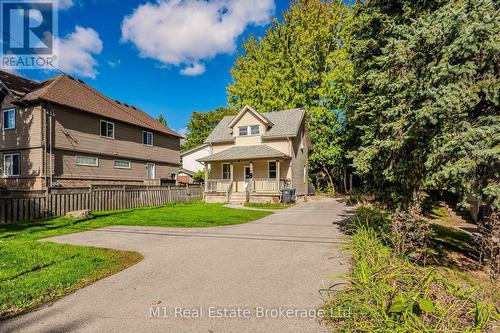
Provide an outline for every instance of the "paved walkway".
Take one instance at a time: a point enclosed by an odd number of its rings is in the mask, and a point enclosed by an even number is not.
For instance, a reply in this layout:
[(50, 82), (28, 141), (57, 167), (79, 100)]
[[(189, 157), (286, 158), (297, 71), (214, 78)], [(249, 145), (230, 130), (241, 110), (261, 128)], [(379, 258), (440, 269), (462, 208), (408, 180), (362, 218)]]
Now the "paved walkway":
[[(0, 332), (215, 332), (320, 332), (326, 329), (318, 321), (300, 317), (315, 315), (305, 311), (316, 309), (321, 302), (319, 289), (329, 284), (332, 275), (348, 270), (346, 259), (339, 254), (338, 245), (344, 241), (336, 223), (349, 217), (350, 209), (331, 199), (300, 204), (257, 221), (239, 225), (199, 229), (113, 226), (81, 233), (55, 237), (49, 240), (56, 242), (139, 251), (145, 256), (143, 261), (123, 271), (104, 279), (37, 310), (0, 323)], [(289, 308), (297, 311), (286, 313)], [(229, 318), (234, 315), (240, 318)]]

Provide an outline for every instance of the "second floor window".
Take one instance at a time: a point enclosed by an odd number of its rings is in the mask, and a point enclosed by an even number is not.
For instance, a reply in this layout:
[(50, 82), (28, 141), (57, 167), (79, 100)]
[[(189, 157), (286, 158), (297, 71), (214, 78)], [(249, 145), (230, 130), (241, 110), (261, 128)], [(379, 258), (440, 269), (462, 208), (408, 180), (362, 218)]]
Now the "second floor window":
[(240, 126), (239, 129), (239, 136), (258, 135), (259, 135), (260, 131), (260, 129), (259, 125), (250, 125), (248, 126)]
[(3, 129), (14, 129), (15, 127), (15, 109), (6, 109), (8, 110), (3, 110)]
[(142, 140), (144, 145), (151, 146), (153, 146), (153, 133), (145, 131), (143, 131), (143, 138)]
[(114, 138), (114, 123), (109, 122), (107, 121), (101, 120), (100, 125), (100, 135), (103, 137)]

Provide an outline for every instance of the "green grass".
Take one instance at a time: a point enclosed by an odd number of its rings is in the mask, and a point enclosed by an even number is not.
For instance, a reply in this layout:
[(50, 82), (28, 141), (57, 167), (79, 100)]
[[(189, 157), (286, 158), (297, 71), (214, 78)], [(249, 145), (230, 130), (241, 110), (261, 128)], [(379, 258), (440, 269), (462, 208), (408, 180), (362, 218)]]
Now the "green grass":
[(245, 203), (244, 206), (246, 207), (262, 209), (285, 209), (293, 206), (293, 204), (277, 203)]
[(135, 252), (113, 250), (36, 241), (43, 238), (84, 231), (112, 225), (154, 226), (169, 227), (207, 227), (242, 223), (258, 219), (272, 213), (265, 211), (238, 210), (224, 207), (218, 204), (197, 203), (172, 204), (160, 207), (97, 213), (95, 218), (87, 220), (76, 220), (68, 218), (58, 218), (28, 223), (0, 225), (0, 317), (13, 315), (64, 295), (104, 277), (124, 269), (140, 261), (143, 257)]

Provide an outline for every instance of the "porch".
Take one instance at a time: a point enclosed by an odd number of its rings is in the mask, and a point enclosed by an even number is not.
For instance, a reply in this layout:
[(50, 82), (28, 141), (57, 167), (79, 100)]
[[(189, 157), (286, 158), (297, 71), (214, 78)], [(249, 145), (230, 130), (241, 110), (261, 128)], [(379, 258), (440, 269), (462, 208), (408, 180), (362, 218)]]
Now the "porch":
[(279, 202), (281, 197), (281, 192), (290, 182), (291, 174), (290, 159), (284, 154), (273, 149), (273, 151), (265, 156), (255, 156), (251, 159), (232, 159), (227, 157), (223, 160), (217, 160), (217, 154), (206, 157), (203, 162), (205, 165), (205, 193), (204, 197), (206, 202)]

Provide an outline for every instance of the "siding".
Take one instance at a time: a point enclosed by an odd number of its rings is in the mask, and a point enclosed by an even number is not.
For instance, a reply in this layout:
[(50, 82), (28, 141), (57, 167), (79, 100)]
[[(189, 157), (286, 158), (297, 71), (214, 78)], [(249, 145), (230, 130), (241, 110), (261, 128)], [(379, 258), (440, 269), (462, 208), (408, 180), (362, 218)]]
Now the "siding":
[[(43, 184), (42, 177), (43, 176), (42, 169), (43, 148), (30, 148), (28, 149), (17, 149), (6, 151), (2, 151), (0, 154), (0, 187), (7, 187), (7, 189), (41, 189)], [(20, 176), (6, 177), (4, 175), (4, 166), (3, 164), (4, 160), (3, 155), (9, 153), (19, 153), (20, 159)]]
[[(133, 160), (120, 157), (111, 157), (106, 155), (92, 154), (86, 154), (69, 151), (55, 150), (55, 161), (54, 176), (57, 178), (64, 178), (104, 180), (129, 180), (142, 181), (146, 179), (146, 165), (147, 161)], [(169, 178), (171, 173), (177, 173), (178, 166), (165, 163), (160, 163), (156, 162), (156, 179)], [(76, 164), (76, 155), (95, 156), (99, 158), (99, 166), (95, 167), (91, 166), (82, 166)], [(113, 159), (124, 159), (131, 162), (131, 169), (118, 169), (113, 167)]]
[(199, 171), (204, 169), (204, 165), (196, 161), (196, 160), (210, 155), (210, 146), (207, 146), (191, 152), (187, 154), (182, 156), (182, 168), (195, 172)]
[[(308, 162), (308, 149), (307, 144), (305, 140), (304, 134), (305, 124), (303, 123), (299, 131), (299, 135), (293, 139), (292, 144), (293, 151), (292, 166), (292, 187), (296, 188), (297, 195), (302, 195), (307, 194), (307, 167), (306, 168), (306, 182), (304, 182), (304, 168)], [(303, 149), (300, 148), (301, 143), (304, 136)]]
[(180, 162), (180, 138), (173, 137), (154, 131), (153, 138), (154, 147), (150, 147), (142, 144), (142, 128), (122, 123), (112, 120), (109, 121), (114, 123), (115, 133), (115, 139), (106, 138), (100, 136), (100, 120), (107, 120), (99, 117), (81, 112), (58, 107), (55, 111), (56, 116), (55, 133), (55, 147), (68, 150), (73, 150), (85, 152), (92, 152), (96, 154), (118, 156), (174, 164), (178, 166)]
[(42, 144), (42, 111), (40, 106), (28, 108), (21, 108), (11, 104), (12, 98), (7, 96), (2, 103), (1, 108), (3, 110), (14, 107), (16, 110), (16, 125), (14, 129), (9, 129), (3, 130), (3, 112), (0, 116), (0, 133), (1, 137), (0, 144), (0, 150), (17, 149), (35, 147), (40, 147)]

